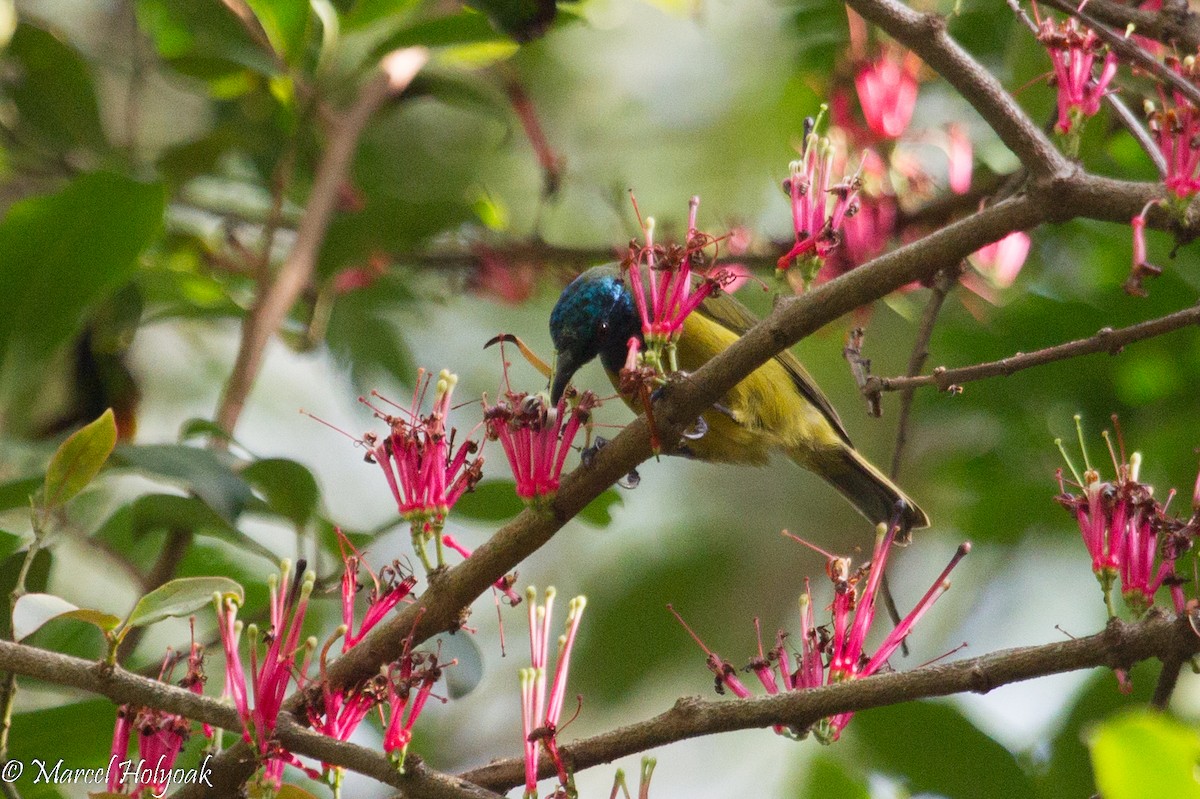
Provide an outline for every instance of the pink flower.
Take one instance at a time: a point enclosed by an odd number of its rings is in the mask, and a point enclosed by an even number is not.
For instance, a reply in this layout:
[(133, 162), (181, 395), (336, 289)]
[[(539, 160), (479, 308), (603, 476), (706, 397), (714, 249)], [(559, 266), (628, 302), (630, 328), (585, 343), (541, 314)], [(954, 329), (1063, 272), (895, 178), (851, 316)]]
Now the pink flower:
[(281, 747), (273, 737), (277, 718), (293, 673), (305, 674), (317, 640), (310, 638), (301, 645), (300, 632), (315, 581), (315, 574), (305, 568), (305, 560), (298, 561), (293, 576), (290, 561), (284, 560), (279, 575), (272, 575), (267, 579), (270, 592), (269, 628), (261, 640), (266, 644), (260, 655), (260, 635), (257, 625), (251, 624), (246, 630), (249, 641), (249, 682), (239, 653), (242, 625), (237, 619), (237, 603), (230, 597), (216, 597), (218, 624), (226, 659), (226, 681), (224, 695), (232, 700), (242, 720), (244, 740), (256, 748), (264, 769), (264, 782), (277, 789), (281, 784), (283, 768), (288, 763), (298, 764), (296, 758)]
[[(1038, 19), (1038, 39), (1047, 49), (1053, 63), (1054, 81), (1057, 86), (1058, 118), (1055, 129), (1062, 134), (1078, 134), (1077, 125), (1098, 112), (1102, 98), (1117, 70), (1117, 57), (1091, 29), (1083, 28), (1074, 17), (1057, 24), (1052, 19)], [(1094, 74), (1096, 56), (1103, 54), (1099, 74)]]
[[(500, 577), (493, 585), (493, 588), (503, 594), (507, 598), (509, 606), (515, 606), (521, 603), (522, 599), (513, 588), (516, 581), (516, 572)], [(472, 556), (472, 550), (461, 544), (449, 533), (444, 533), (443, 538), (444, 544), (461, 555), (464, 559)]]
[[(812, 599), (808, 579), (800, 599), (800, 647), (794, 669), (785, 644), (785, 635), (780, 631), (773, 649), (765, 653), (759, 633), (758, 657), (751, 660), (747, 670), (753, 671), (768, 694), (811, 688), (826, 684), (869, 677), (879, 671), (902, 643), (915, 624), (950, 586), (949, 574), (971, 548), (969, 543), (963, 543), (934, 583), (908, 615), (890, 631), (873, 655), (865, 654), (865, 643), (876, 613), (876, 604), (887, 559), (898, 528), (880, 525), (871, 561), (854, 570), (848, 558), (830, 557), (826, 570), (833, 584), (832, 625), (819, 628), (815, 625)], [(707, 648), (685, 623), (686, 628), (706, 652), (708, 665), (716, 676), (718, 694), (727, 688), (740, 697), (750, 696), (750, 692), (738, 679), (732, 666)], [(842, 713), (819, 722), (813, 731), (823, 743), (835, 742), (852, 717), (853, 713)], [(805, 733), (776, 727), (779, 734)]]
[(443, 565), (442, 531), (447, 514), (460, 497), (476, 485), (482, 474), (482, 456), (473, 458), (479, 447), (469, 436), (454, 450), (452, 444), (456, 430), (446, 428), (451, 404), (451, 396), (458, 377), (445, 370), (438, 374), (432, 411), (426, 416), (420, 416), (421, 401), (431, 381), (425, 371), (420, 369), (411, 409), (401, 409), (401, 415), (388, 414), (364, 401), (391, 429), (381, 441), (372, 435), (364, 436), (371, 459), (380, 466), (402, 517), (409, 521), (415, 549), (427, 571), (434, 569), (426, 553), (426, 542), (432, 538), (435, 543), (438, 569)]
[[(1023, 231), (1014, 231), (998, 241), (983, 246), (970, 257), (970, 261), (991, 287), (1002, 289), (1010, 287), (1015, 281), (1025, 262), (1031, 247), (1031, 238)], [(970, 276), (964, 275), (964, 284), (980, 295), (992, 300), (991, 291)]]
[[(660, 352), (664, 347), (671, 348), (680, 334), (686, 317), (710, 294), (734, 282), (736, 276), (726, 270), (708, 270), (701, 263), (704, 249), (716, 243), (717, 239), (699, 231), (696, 227), (699, 197), (692, 197), (689, 203), (687, 240), (684, 246), (656, 246), (654, 240), (655, 219), (648, 217), (643, 224), (645, 246), (632, 245), (621, 265), (630, 272), (630, 286), (641, 321), (648, 354)], [(694, 275), (703, 278), (698, 285), (694, 284)], [(678, 371), (672, 363), (669, 371)]]
[(553, 605), (556, 594), (554, 587), (546, 588), (543, 604), (538, 605), (536, 589), (530, 586), (526, 592), (531, 641), (531, 667), (520, 671), (523, 740), (526, 774), (525, 799), (537, 799), (539, 742), (557, 769), (560, 786), (567, 796), (574, 796), (573, 776), (568, 770), (558, 750), (557, 735), (564, 703), (571, 656), (587, 598), (579, 595), (570, 601), (564, 634), (559, 637), (555, 669), (548, 704), (546, 700), (546, 685)]
[(1115, 470), (1114, 481), (1102, 481), (1099, 472), (1091, 466), (1083, 440), (1079, 415), (1075, 419), (1085, 466), (1082, 478), (1076, 471), (1060, 441), (1056, 442), (1077, 482), (1071, 484), (1083, 494), (1071, 493), (1060, 469), (1058, 475), (1061, 493), (1056, 500), (1075, 516), (1085, 545), (1092, 559), (1092, 569), (1101, 585), (1110, 616), (1116, 615), (1111, 598), (1111, 589), (1118, 581), (1126, 605), (1140, 617), (1152, 606), (1158, 589), (1165, 585), (1170, 587), (1176, 612), (1183, 612), (1184, 596), (1175, 572), (1175, 560), (1191, 546), (1200, 518), (1196, 513), (1186, 522), (1166, 516), (1167, 505), (1155, 501), (1153, 486), (1139, 482), (1141, 455), (1135, 452), (1127, 459), (1118, 426), (1118, 447), (1114, 449), (1108, 431), (1103, 432)]
[(919, 63), (913, 54), (902, 51), (897, 47), (884, 49), (877, 59), (859, 66), (855, 79), (855, 84), (865, 120), (869, 129), (877, 136), (889, 139), (896, 139), (904, 133), (911, 121), (918, 93), (917, 71)]
[(802, 279), (806, 281), (815, 276), (826, 259), (839, 245), (842, 239), (843, 223), (859, 211), (858, 193), (862, 185), (859, 174), (834, 184), (834, 149), (828, 137), (819, 137), (815, 131), (818, 119), (806, 137), (801, 158), (790, 165), (791, 177), (782, 185), (791, 201), (795, 243), (778, 261), (777, 268), (783, 272), (799, 259), (804, 258), (805, 267)]
[(499, 441), (512, 468), (518, 496), (529, 504), (540, 505), (550, 501), (558, 488), (566, 457), (579, 430), (599, 402), (592, 392), (583, 392), (572, 406), (563, 395), (556, 407), (549, 407), (545, 396), (515, 393), (508, 389), (494, 407), (488, 405), (484, 397), (484, 423), (488, 438)]
[(946, 144), (946, 149), (948, 160), (948, 185), (955, 194), (965, 194), (970, 190), (973, 172), (973, 146), (965, 127), (953, 122), (948, 128)]
[(405, 643), (404, 652), (400, 659), (386, 666), (383, 672), (387, 711), (384, 726), (384, 750), (393, 759), (401, 773), (404, 773), (404, 763), (407, 751), (412, 739), (414, 726), (432, 693), (433, 687), (441, 677), (445, 666), (455, 665), (455, 661), (440, 663), (436, 652), (412, 652), (412, 638), (411, 634)]
[(1142, 212), (1131, 220), (1131, 225), (1133, 238), (1132, 257), (1132, 266), (1130, 274), (1123, 286), (1124, 290), (1129, 294), (1136, 296), (1146, 296), (1146, 290), (1144, 285), (1145, 279), (1159, 276), (1162, 272), (1162, 268), (1148, 262), (1145, 236), (1146, 214), (1157, 201), (1152, 201), (1143, 208)]
[[(378, 575), (367, 567), (361, 555), (349, 540), (339, 530), (338, 533), (344, 568), (341, 590), (344, 633), (342, 647), (343, 654), (354, 646), (381, 620), (398, 604), (412, 593), (417, 583), (415, 575), (407, 573), (397, 560), (382, 569)], [(367, 597), (368, 607), (356, 632), (354, 622), (356, 598), (361, 585), (358, 580), (359, 572), (365, 569), (371, 581)]]
[[(111, 793), (123, 793), (125, 788), (125, 767), (131, 734), (136, 730), (138, 745), (138, 757), (143, 765), (137, 769), (138, 775), (131, 796), (162, 795), (168, 784), (167, 775), (191, 734), (191, 722), (183, 716), (158, 709), (125, 705), (118, 707), (112, 745), (112, 758), (107, 777), (107, 790)], [(205, 679), (202, 664), (203, 647), (193, 641), (187, 657), (188, 671), (178, 685), (202, 695)], [(184, 658), (169, 648), (160, 669), (159, 682), (171, 682), (176, 665)], [(148, 781), (142, 782), (142, 776), (149, 776)], [(207, 730), (205, 734), (211, 736), (211, 727)]]
[[(1164, 180), (1165, 186), (1179, 198), (1188, 198), (1200, 190), (1200, 112), (1187, 97), (1176, 89), (1167, 90), (1164, 86), (1158, 85), (1161, 108), (1150, 102), (1145, 103), (1149, 129), (1167, 166), (1167, 174)], [(1181, 77), (1194, 85), (1200, 85), (1200, 75), (1195, 56), (1188, 56), (1182, 59), (1169, 54), (1164, 62)]]

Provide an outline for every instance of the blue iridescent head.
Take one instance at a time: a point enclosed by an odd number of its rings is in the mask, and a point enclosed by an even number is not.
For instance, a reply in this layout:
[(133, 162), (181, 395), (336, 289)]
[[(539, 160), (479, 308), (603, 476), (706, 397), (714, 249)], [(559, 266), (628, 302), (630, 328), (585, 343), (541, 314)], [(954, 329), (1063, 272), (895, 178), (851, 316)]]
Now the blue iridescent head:
[(564, 289), (550, 316), (550, 332), (556, 351), (555, 367), (551, 385), (551, 401), (557, 403), (574, 373), (586, 363), (599, 356), (604, 367), (611, 372), (618, 372), (625, 362), (629, 337), (641, 335), (641, 327), (633, 298), (616, 265), (593, 267), (580, 275)]

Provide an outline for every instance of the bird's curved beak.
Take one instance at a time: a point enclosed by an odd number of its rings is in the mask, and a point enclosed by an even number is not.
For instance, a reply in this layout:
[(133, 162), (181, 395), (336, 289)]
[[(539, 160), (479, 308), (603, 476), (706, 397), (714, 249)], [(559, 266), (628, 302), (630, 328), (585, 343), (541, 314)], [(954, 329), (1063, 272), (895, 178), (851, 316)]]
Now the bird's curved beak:
[(552, 374), (550, 392), (550, 401), (552, 405), (557, 405), (572, 377), (582, 364), (568, 351), (558, 351), (555, 358), (554, 369)]

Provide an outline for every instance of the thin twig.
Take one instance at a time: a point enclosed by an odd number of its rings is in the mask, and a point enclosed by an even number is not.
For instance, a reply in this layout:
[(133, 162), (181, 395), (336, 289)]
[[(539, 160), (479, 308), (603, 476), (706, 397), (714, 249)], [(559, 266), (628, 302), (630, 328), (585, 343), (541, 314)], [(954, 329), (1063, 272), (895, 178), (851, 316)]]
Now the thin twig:
[[(565, 745), (560, 743), (560, 753), (578, 770), (674, 742), (709, 734), (783, 724), (794, 730), (805, 730), (819, 720), (838, 713), (854, 712), (911, 700), (969, 692), (986, 693), (1004, 685), (1053, 674), (1098, 667), (1126, 668), (1139, 661), (1158, 656), (1183, 656), (1200, 651), (1200, 641), (1186, 618), (1152, 617), (1132, 625), (1115, 619), (1102, 633), (1080, 639), (999, 651), (976, 658), (932, 665), (907, 672), (884, 673), (864, 679), (761, 698), (729, 701), (704, 701), (697, 698), (680, 699), (672, 709), (646, 720)], [(515, 757), (465, 772), (460, 777), (501, 792), (524, 782), (524, 760)], [(554, 764), (544, 756), (539, 763), (539, 773), (546, 777), (554, 772)]]
[[(849, 365), (852, 376), (860, 391), (864, 390), (870, 378), (870, 359), (863, 358), (862, 351), (865, 334), (862, 327), (854, 327), (849, 334), (847, 342), (843, 349), (843, 356)], [(878, 393), (868, 394), (863, 393), (867, 400), (869, 416), (879, 418), (882, 414), (881, 400)]]
[(1150, 704), (1154, 708), (1160, 710), (1166, 710), (1178, 681), (1185, 658), (1178, 657), (1177, 653), (1170, 653), (1162, 658), (1162, 666)]
[[(928, 348), (939, 313), (949, 292), (957, 282), (962, 270), (961, 261), (953, 267), (946, 268), (938, 272), (931, 287), (932, 291), (921, 318), (915, 338), (906, 373), (910, 377), (919, 375), (929, 355)], [(898, 479), (900, 468), (907, 442), (907, 435), (913, 395), (913, 389), (902, 391), (898, 418), (896, 439), (889, 474), (892, 480)]]
[(409, 48), (391, 54), (384, 59), (387, 64), (363, 86), (351, 108), (334, 120), (325, 153), (318, 166), (306, 207), (298, 228), (295, 244), (269, 288), (259, 294), (243, 326), (243, 332), (235, 365), (223, 392), (215, 420), (222, 429), (232, 433), (260, 369), (265, 348), (310, 280), (336, 204), (338, 189), (347, 174), (359, 138), (367, 123), (385, 101), (404, 90), (427, 60), (427, 52), (421, 48)]
[(1163, 335), (1188, 326), (1200, 324), (1200, 305), (1121, 329), (1103, 328), (1092, 336), (1029, 353), (1019, 353), (1001, 360), (952, 369), (938, 367), (929, 375), (913, 377), (871, 378), (863, 392), (901, 391), (932, 385), (943, 391), (955, 391), (964, 383), (999, 376), (1007, 376), (1024, 369), (1066, 359), (1102, 352), (1117, 355), (1129, 344)]
[(1134, 138), (1142, 149), (1153, 162), (1160, 177), (1165, 179), (1170, 174), (1165, 157), (1149, 134), (1145, 126), (1119, 97), (1115, 92), (1110, 92), (1104, 95), (1104, 100), (1116, 116), (1122, 125)]

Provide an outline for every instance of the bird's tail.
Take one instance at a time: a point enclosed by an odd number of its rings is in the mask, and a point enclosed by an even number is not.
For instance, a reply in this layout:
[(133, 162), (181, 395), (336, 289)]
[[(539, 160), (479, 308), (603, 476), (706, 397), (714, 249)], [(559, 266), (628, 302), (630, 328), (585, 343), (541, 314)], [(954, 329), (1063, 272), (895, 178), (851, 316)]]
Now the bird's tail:
[(801, 465), (814, 470), (836, 488), (871, 522), (890, 524), (898, 518), (902, 533), (898, 538), (905, 538), (908, 531), (930, 527), (929, 517), (909, 496), (854, 449), (839, 442), (838, 446), (793, 456)]

